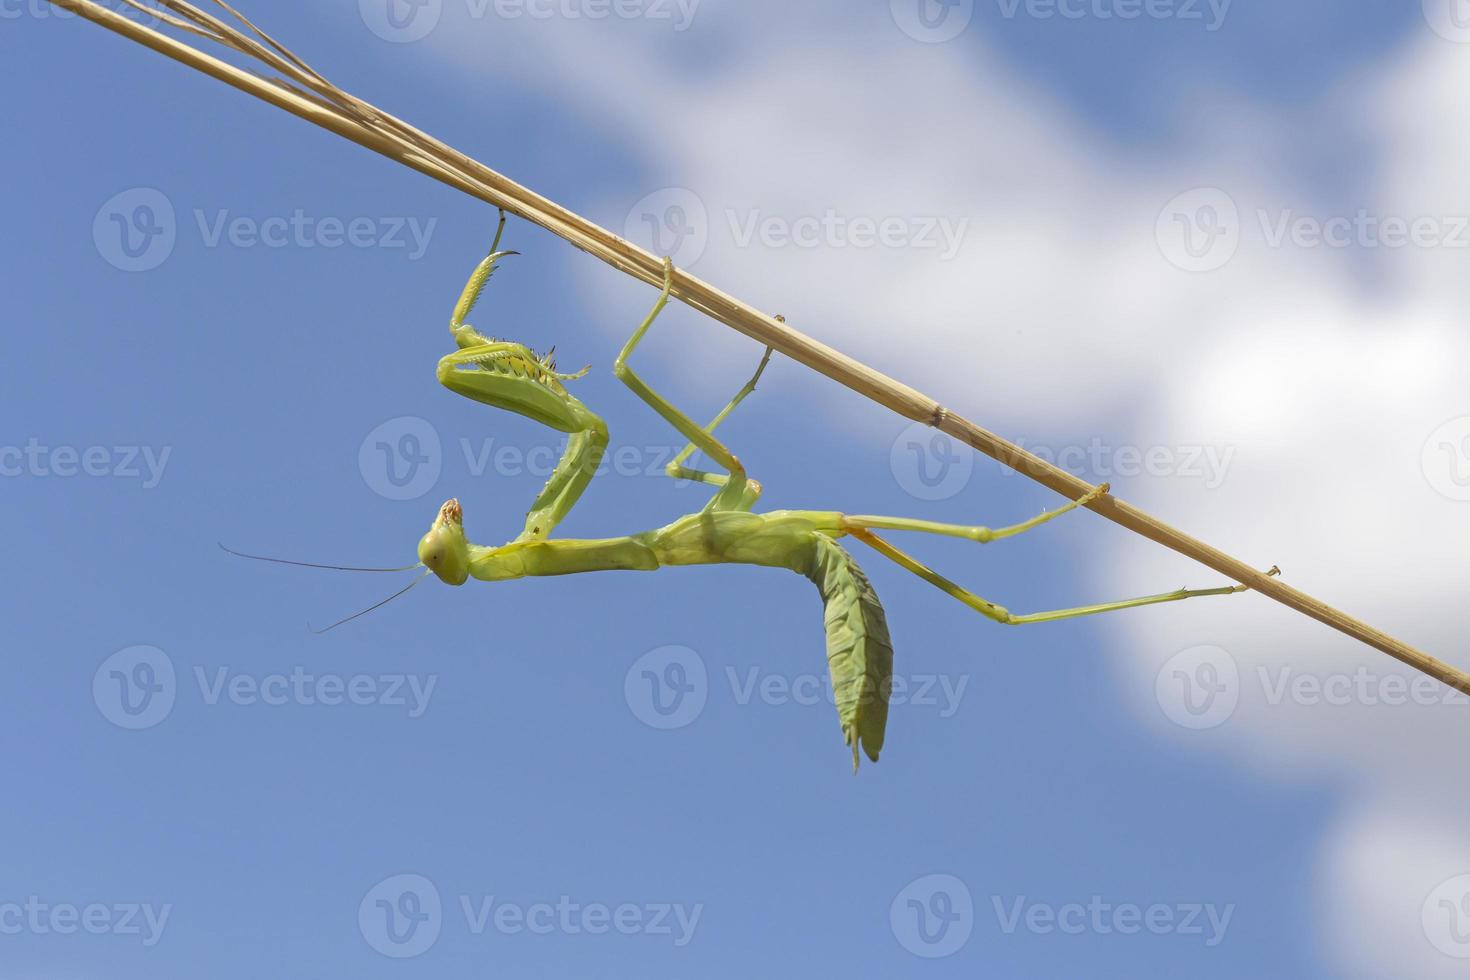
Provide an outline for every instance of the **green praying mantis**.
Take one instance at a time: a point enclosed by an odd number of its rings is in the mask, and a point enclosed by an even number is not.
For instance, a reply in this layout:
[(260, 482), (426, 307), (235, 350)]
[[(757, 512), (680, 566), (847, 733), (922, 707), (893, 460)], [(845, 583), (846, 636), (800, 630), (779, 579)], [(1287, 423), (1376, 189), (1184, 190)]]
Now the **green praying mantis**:
[[(917, 519), (809, 510), (753, 511), (763, 489), (714, 432), (757, 386), (773, 352), (768, 346), (752, 376), (710, 423), (701, 426), (649, 386), (628, 361), (669, 300), (673, 283), (673, 263), (665, 258), (663, 288), (653, 307), (622, 348), (613, 365), (614, 375), (688, 442), (667, 467), (668, 476), (716, 488), (703, 508), (659, 528), (620, 537), (586, 540), (556, 538), (552, 533), (582, 497), (610, 440), (606, 423), (565, 387), (588, 372), (558, 373), (552, 355), (542, 356), (523, 344), (486, 337), (465, 322), (501, 259), (518, 253), (498, 250), (507, 217), (503, 211), (488, 255), (475, 267), (453, 311), (449, 328), (459, 349), (438, 361), (437, 378), (447, 389), (484, 404), (524, 416), (567, 435), (564, 452), (527, 514), (523, 532), (502, 546), (476, 545), (465, 536), (463, 508), (456, 498), (446, 501), (418, 545), (418, 563), (399, 569), (352, 569), (367, 571), (426, 571), (406, 588), (335, 627), (395, 599), (431, 574), (449, 585), (612, 570), (651, 571), (671, 566), (731, 563), (790, 569), (815, 583), (824, 604), (827, 660), (843, 738), (857, 770), (861, 753), (876, 763), (884, 742), (894, 655), (883, 608), (862, 569), (838, 541), (849, 535), (989, 619), (1005, 625), (1035, 624), (1197, 597), (1243, 592), (1245, 585), (1178, 591), (1106, 603), (1019, 615), (952, 582), (879, 536), (876, 531), (906, 531), (955, 537), (984, 544), (1028, 532), (1109, 492), (1108, 484), (1031, 519), (1005, 527), (964, 526)], [(724, 472), (706, 472), (685, 465), (698, 450)]]

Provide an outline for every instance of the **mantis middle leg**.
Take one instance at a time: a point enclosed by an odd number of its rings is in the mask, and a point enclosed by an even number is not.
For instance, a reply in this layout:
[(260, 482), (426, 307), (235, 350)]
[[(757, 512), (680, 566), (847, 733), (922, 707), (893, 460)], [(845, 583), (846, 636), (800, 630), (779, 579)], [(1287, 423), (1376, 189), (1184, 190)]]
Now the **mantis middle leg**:
[[(704, 483), (716, 487), (724, 487), (729, 481), (728, 475), (715, 474), (687, 467), (683, 465), (698, 447), (690, 441), (666, 467), (666, 475), (672, 478)], [(702, 431), (710, 435), (755, 388), (773, 353), (773, 348), (768, 346), (754, 374), (729, 402)], [(761, 495), (762, 486), (755, 478), (747, 478), (745, 491), (737, 506), (739, 510), (750, 511)]]
[[(706, 507), (707, 510), (732, 510), (747, 509), (754, 502), (746, 503), (750, 481), (741, 462), (726, 446), (713, 436), (712, 430), (749, 392), (738, 395), (708, 429), (703, 428), (647, 385), (626, 363), (628, 358), (667, 304), (672, 289), (673, 273), (672, 261), (666, 257), (664, 264), (664, 282), (661, 294), (648, 315), (625, 344), (614, 363), (614, 374), (633, 392), (686, 438), (692, 447), (703, 452), (717, 464), (728, 471), (728, 476), (712, 478), (723, 479), (723, 484)], [(685, 459), (691, 449), (680, 455)]]

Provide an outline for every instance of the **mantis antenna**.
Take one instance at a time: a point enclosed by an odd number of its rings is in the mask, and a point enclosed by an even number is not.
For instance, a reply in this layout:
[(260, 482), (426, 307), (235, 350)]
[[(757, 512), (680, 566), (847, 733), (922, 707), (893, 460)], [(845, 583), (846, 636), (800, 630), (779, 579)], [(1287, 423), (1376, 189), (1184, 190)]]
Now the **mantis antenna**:
[(348, 616), (320, 630), (312, 628), (312, 632), (318, 635), (323, 634), (376, 610), (408, 592), (423, 581), (430, 574), (429, 570), (412, 581), (406, 586), (384, 599), (358, 612)]
[[(313, 563), (249, 554), (237, 551), (219, 543), (220, 549), (233, 556), (253, 560), (297, 567), (355, 572), (388, 573), (411, 571), (422, 566), (422, 562), (395, 568), (361, 567)], [(365, 609), (344, 618), (320, 630), (307, 626), (313, 633), (320, 635), (376, 610), (409, 591), (423, 580), (430, 572), (426, 572), (395, 593)]]
[(397, 572), (410, 571), (421, 566), (417, 563), (407, 566), (392, 568), (361, 567), (311, 563), (250, 554), (237, 551), (219, 543), (220, 549), (233, 556), (253, 560), (293, 566), (329, 570), (336, 570), (356, 572)]

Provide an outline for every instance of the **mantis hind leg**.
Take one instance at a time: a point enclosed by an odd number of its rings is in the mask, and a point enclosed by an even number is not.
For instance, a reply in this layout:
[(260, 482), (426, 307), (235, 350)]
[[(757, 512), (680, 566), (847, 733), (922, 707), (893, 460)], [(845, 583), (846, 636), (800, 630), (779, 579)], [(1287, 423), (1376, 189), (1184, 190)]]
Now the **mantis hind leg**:
[[(718, 465), (727, 470), (729, 476), (713, 477), (724, 481), (706, 509), (717, 510), (740, 510), (746, 499), (750, 482), (742, 463), (724, 444), (656, 392), (627, 365), (627, 360), (667, 304), (672, 289), (673, 275), (672, 261), (666, 257), (664, 264), (664, 282), (661, 294), (648, 315), (625, 344), (614, 363), (614, 375), (687, 439), (692, 447), (703, 452)], [(727, 415), (744, 395), (740, 395), (721, 415)]]
[(868, 515), (843, 515), (842, 524), (844, 529), (856, 534), (855, 529), (871, 530), (875, 529), (914, 531), (961, 538), (983, 543), (1015, 536), (1035, 528), (1087, 504), (1109, 492), (1110, 488), (1106, 483), (1096, 487), (1078, 499), (1017, 524), (999, 528), (959, 525), (906, 518)]
[(1172, 592), (1092, 605), (1067, 608), (1022, 615), (1013, 614), (1008, 609), (966, 590), (864, 528), (852, 527), (848, 532), (881, 554), (993, 621), (1007, 625), (1020, 625), (1055, 621), (1204, 596), (1227, 595), (1247, 591), (1247, 586), (1239, 585), (1197, 590), (1182, 589)]

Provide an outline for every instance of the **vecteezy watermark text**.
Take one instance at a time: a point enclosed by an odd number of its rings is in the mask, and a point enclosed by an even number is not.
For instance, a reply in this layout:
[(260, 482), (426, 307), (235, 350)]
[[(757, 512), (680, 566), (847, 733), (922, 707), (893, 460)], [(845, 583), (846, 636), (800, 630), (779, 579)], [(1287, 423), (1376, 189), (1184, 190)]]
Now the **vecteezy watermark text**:
[[(1114, 480), (1142, 477), (1190, 479), (1200, 481), (1206, 489), (1218, 489), (1224, 482), (1236, 452), (1235, 447), (1190, 445), (1141, 447), (1129, 445), (1113, 446), (1095, 436), (1085, 445), (1054, 447), (1027, 444), (1023, 439), (1016, 442), (1017, 446), (1076, 475), (1101, 480)], [(1009, 467), (1012, 461), (1019, 468), (1026, 466), (1022, 459), (1008, 460), (1003, 455), (999, 461), (1008, 465), (1004, 475), (1013, 475), (1020, 470)]]
[(1141, 20), (1195, 22), (1202, 24), (1205, 31), (1213, 33), (1223, 26), (1234, 0), (995, 0), (1002, 17), (1010, 21), (1022, 17), (1034, 20), (1063, 20), (1134, 21)]
[(1036, 935), (1111, 935), (1192, 936), (1202, 938), (1205, 948), (1214, 948), (1223, 941), (1236, 908), (1234, 904), (1219, 906), (1212, 903), (1153, 904), (1115, 903), (1093, 894), (1087, 902), (1074, 902), (1057, 905), (1033, 901), (1024, 896), (1005, 897), (992, 896), (991, 902), (1000, 930), (1007, 935), (1024, 932)]
[[(445, 441), (434, 424), (417, 416), (399, 416), (376, 426), (358, 446), (359, 470), (369, 488), (389, 500), (409, 500), (421, 498), (438, 484), (446, 461)], [(545, 479), (555, 472), (568, 448), (566, 440), (525, 446), (500, 442), (492, 437), (475, 440), (462, 436), (457, 441), (467, 475), (477, 478), (490, 474), (510, 478), (529, 476)], [(667, 479), (679, 448), (671, 445), (625, 445), (610, 445), (597, 460), (585, 462), (595, 477), (646, 478)], [(677, 476), (676, 486), (692, 482)]]
[(770, 215), (757, 208), (742, 213), (730, 208), (725, 213), (732, 241), (739, 248), (747, 248), (755, 243), (769, 249), (873, 249), (937, 251), (939, 261), (950, 261), (960, 252), (970, 221), (967, 217), (957, 220), (941, 216), (846, 216), (829, 207), (823, 213), (794, 216)]
[[(0, 21), (28, 18), (41, 19), (71, 20), (82, 15), (45, 0), (0, 0)], [(155, 15), (121, 0), (96, 0), (97, 4), (115, 13), (148, 26), (156, 26), (161, 22)]]
[[(403, 251), (411, 262), (425, 255), (439, 219), (389, 216), (317, 216), (297, 207), (288, 214), (259, 216), (238, 214), (225, 207), (211, 211), (195, 207), (192, 220), (204, 248), (230, 247), (240, 249), (382, 249)], [(114, 195), (99, 208), (93, 219), (93, 241), (99, 255), (112, 266), (125, 272), (144, 272), (160, 267), (171, 256), (178, 242), (182, 225), (171, 199), (157, 188), (133, 187)]]
[[(634, 716), (654, 729), (669, 730), (686, 727), (701, 715), (711, 694), (710, 674), (702, 657), (688, 646), (670, 645), (652, 649), (634, 661), (624, 676), (624, 698)], [(773, 707), (835, 705), (836, 700), (830, 676), (816, 673), (787, 674), (769, 671), (758, 665), (742, 669), (726, 665), (723, 676), (731, 702), (742, 707), (757, 704)], [(940, 718), (951, 719), (958, 711), (969, 684), (969, 675), (912, 674), (891, 676), (885, 690), (875, 693), (893, 706), (937, 709)]]
[(599, 902), (580, 903), (563, 894), (554, 902), (517, 903), (498, 900), (494, 895), (472, 896), (463, 894), (458, 900), (469, 932), (478, 936), (490, 931), (506, 935), (528, 934), (535, 935), (601, 935), (615, 932), (621, 935), (667, 936), (676, 948), (687, 946), (692, 939), (703, 911), (702, 903), (687, 906), (681, 903), (620, 903), (615, 905)]
[(274, 707), (289, 705), (337, 707), (346, 705), (403, 708), (410, 719), (421, 718), (427, 709), (438, 680), (437, 675), (420, 676), (400, 674), (366, 675), (316, 674), (297, 666), (289, 672), (258, 676), (235, 672), (227, 667), (217, 667), (212, 672), (196, 665), (193, 672), (204, 703), (213, 706), (225, 701), (238, 706), (264, 705)]
[[(725, 667), (725, 677), (735, 704), (743, 706), (756, 702), (769, 706), (835, 704), (836, 699), (829, 676), (814, 673), (791, 675), (770, 672), (758, 665), (740, 671), (732, 666)], [(958, 710), (970, 678), (966, 674), (955, 678), (948, 675), (916, 674), (911, 676), (895, 675), (888, 679), (887, 701), (892, 706), (937, 707), (939, 718), (951, 718)]]
[[(504, 936), (568, 936), (639, 935), (665, 939), (678, 949), (687, 946), (693, 939), (704, 910), (703, 903), (639, 902), (583, 902), (563, 893), (553, 901), (512, 902), (495, 895), (461, 893), (455, 903), (467, 934), (478, 937), (491, 932)], [(429, 950), (437, 941), (447, 924), (446, 905), (435, 883), (423, 875), (401, 874), (384, 879), (367, 892), (358, 907), (359, 930), (370, 947), (383, 955), (395, 958), (412, 958)]]
[(926, 253), (939, 261), (952, 261), (962, 250), (971, 219), (933, 214), (845, 212), (833, 207), (802, 213), (774, 213), (759, 207), (725, 208), (723, 227), (698, 194), (688, 188), (666, 187), (641, 197), (625, 215), (624, 237), (661, 255), (669, 255), (679, 267), (689, 267), (697, 263), (718, 231), (728, 235), (720, 240), (737, 249), (757, 247), (773, 250), (882, 250)]
[(153, 489), (160, 484), (172, 453), (172, 447), (128, 446), (47, 446), (32, 436), (24, 446), (0, 446), (0, 478), (73, 478), (77, 476), (139, 480), (143, 489)]
[[(473, 21), (494, 17), (505, 21), (604, 21), (610, 19), (668, 22), (676, 33), (688, 31), (702, 0), (460, 0), (464, 16)], [(445, 10), (447, 0), (359, 0), (359, 11), (364, 24), (377, 36), (392, 43), (412, 43), (426, 38), (437, 29)]]
[[(201, 702), (209, 708), (227, 704), (239, 707), (369, 707), (401, 712), (411, 719), (421, 718), (427, 711), (438, 682), (438, 675), (341, 673), (310, 671), (299, 665), (285, 672), (250, 674), (223, 665), (211, 668), (195, 665), (191, 673)], [(181, 692), (179, 679), (172, 658), (155, 646), (135, 646), (118, 651), (106, 659), (95, 672), (92, 685), (93, 701), (104, 718), (121, 728), (139, 731), (157, 726), (169, 717)]]
[(84, 934), (138, 937), (145, 948), (153, 948), (161, 939), (173, 909), (172, 903), (157, 906), (147, 903), (48, 903), (33, 895), (22, 902), (0, 902), (0, 935), (12, 936), (26, 934), (39, 936)]
[(683, 33), (692, 25), (701, 0), (465, 0), (471, 18), (480, 18), (492, 13), (498, 19), (510, 20), (525, 19), (542, 21), (559, 20), (579, 20), (598, 21), (612, 19), (628, 20), (667, 21), (676, 33)]
[(1303, 213), (1292, 207), (1254, 209), (1254, 222), (1245, 217), (1233, 196), (1218, 187), (1199, 187), (1180, 194), (1171, 199), (1159, 213), (1155, 229), (1156, 241), (1165, 259), (1185, 272), (1216, 272), (1230, 263), (1244, 242), (1246, 231), (1253, 231), (1251, 241), (1268, 249), (1397, 251), (1406, 249), (1462, 251), (1470, 248), (1470, 214), (1399, 214), (1379, 212), (1363, 207), (1326, 214)]
[(1178, 652), (1162, 665), (1155, 679), (1155, 696), (1165, 716), (1182, 727), (1197, 730), (1216, 729), (1231, 719), (1243, 701), (1270, 709), (1289, 707), (1316, 710), (1352, 708), (1465, 710), (1470, 704), (1470, 697), (1426, 676), (1361, 666), (1351, 671), (1310, 673), (1289, 666), (1259, 665), (1252, 671), (1243, 671), (1232, 653), (1219, 646), (1198, 645)]
[(424, 222), (415, 217), (355, 217), (347, 219), (332, 216), (314, 217), (297, 207), (289, 216), (269, 216), (262, 218), (246, 215), (232, 215), (228, 209), (218, 209), (211, 213), (196, 208), (192, 214), (205, 247), (216, 248), (223, 243), (238, 248), (262, 247), (277, 249), (291, 247), (305, 249), (368, 248), (407, 249), (407, 258), (414, 262), (425, 255), (438, 219), (430, 218)]

